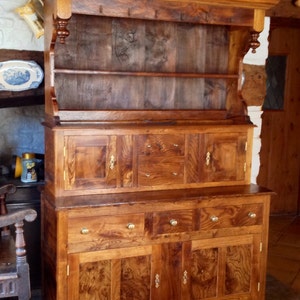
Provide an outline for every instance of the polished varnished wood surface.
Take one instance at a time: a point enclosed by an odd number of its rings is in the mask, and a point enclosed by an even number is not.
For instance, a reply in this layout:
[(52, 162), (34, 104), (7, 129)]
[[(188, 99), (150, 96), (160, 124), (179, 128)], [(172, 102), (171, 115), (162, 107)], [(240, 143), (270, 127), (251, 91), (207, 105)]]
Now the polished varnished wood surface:
[[(86, 126), (65, 126), (57, 127), (52, 130), (46, 127), (46, 150), (56, 145), (54, 152), (47, 151), (46, 168), (46, 190), (59, 197), (63, 196), (141, 191), (154, 190), (189, 188), (248, 184), (251, 167), (252, 132), (253, 126), (249, 124), (213, 125), (209, 124), (203, 125), (190, 123), (186, 124), (171, 124), (163, 125), (155, 123), (151, 124), (122, 124)], [(52, 167), (54, 162), (56, 168)]]
[[(56, 237), (50, 234), (43, 237), (44, 253), (47, 258), (46, 269), (50, 271), (57, 260), (59, 260), (58, 270), (61, 280), (68, 280), (68, 286), (59, 286), (58, 295), (68, 295), (69, 299), (88, 299), (92, 295), (98, 299), (114, 298), (114, 294), (121, 296), (125, 299), (131, 299), (131, 295), (138, 295), (138, 299), (153, 299), (154, 296), (163, 299), (188, 299), (192, 295), (196, 298), (205, 298), (216, 297), (224, 299), (230, 295), (243, 299), (261, 298), (264, 292), (265, 278), (265, 260), (267, 240), (267, 225), (270, 192), (255, 185), (229, 187), (136, 193), (66, 197), (59, 198), (46, 195), (43, 201), (43, 209), (45, 218), (43, 227), (44, 232), (59, 232)], [(53, 299), (54, 278), (47, 278), (47, 299)], [(103, 285), (92, 284), (91, 277), (93, 273), (101, 275)], [(66, 249), (53, 255), (57, 244)], [(136, 289), (129, 288), (133, 285), (140, 287)], [(55, 201), (56, 211), (53, 206)]]
[(272, 29), (270, 37), (269, 55), (286, 55), (287, 58), (285, 83), (284, 106), (283, 110), (266, 110), (262, 116), (262, 130), (261, 134), (262, 146), (260, 154), (261, 165), (257, 182), (261, 185), (265, 186), (275, 191), (277, 195), (271, 203), (271, 212), (275, 214), (296, 214), (299, 209), (299, 198), (299, 172), (300, 164), (299, 149), (300, 120), (299, 115), (300, 107), (298, 82), (300, 81), (299, 69), (300, 63), (300, 39), (300, 28), (286, 28), (285, 26)]
[[(265, 300), (296, 300), (300, 299), (300, 237), (299, 232), (300, 216), (274, 215), (270, 217), (269, 243), (267, 267), (266, 297)], [(32, 300), (42, 300), (41, 291), (35, 289), (32, 293)]]
[(199, 1), (134, 1), (124, 0), (64, 1), (45, 1), (46, 23), (45, 31), (46, 51), (46, 187), (43, 196), (43, 230), (44, 272), (50, 276), (44, 281), (45, 299), (183, 299), (264, 299), (268, 223), (270, 192), (249, 184), (251, 170), (252, 128), (240, 95), (241, 75), (240, 61), (245, 52), (258, 46), (258, 31), (262, 30), (264, 11), (274, 1), (219, 1), (213, 4)]

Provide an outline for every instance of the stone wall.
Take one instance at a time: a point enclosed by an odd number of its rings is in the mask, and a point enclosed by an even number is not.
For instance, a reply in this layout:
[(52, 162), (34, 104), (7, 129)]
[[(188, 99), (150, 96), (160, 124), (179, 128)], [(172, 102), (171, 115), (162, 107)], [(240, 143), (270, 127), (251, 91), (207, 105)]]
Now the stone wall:
[(0, 165), (11, 166), (12, 155), (16, 155), (21, 156), (23, 152), (44, 153), (44, 129), (41, 123), (44, 119), (44, 105), (38, 105), (34, 106), (15, 107), (0, 109)]

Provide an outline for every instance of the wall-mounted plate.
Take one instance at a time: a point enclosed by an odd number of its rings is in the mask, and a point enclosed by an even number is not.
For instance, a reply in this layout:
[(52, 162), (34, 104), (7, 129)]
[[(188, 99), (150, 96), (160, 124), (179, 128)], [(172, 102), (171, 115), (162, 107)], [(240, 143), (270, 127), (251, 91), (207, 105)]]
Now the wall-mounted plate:
[(37, 63), (33, 61), (17, 60), (9, 60), (11, 61), (0, 62), (0, 91), (21, 91), (38, 88), (43, 80), (44, 74), (42, 69)]

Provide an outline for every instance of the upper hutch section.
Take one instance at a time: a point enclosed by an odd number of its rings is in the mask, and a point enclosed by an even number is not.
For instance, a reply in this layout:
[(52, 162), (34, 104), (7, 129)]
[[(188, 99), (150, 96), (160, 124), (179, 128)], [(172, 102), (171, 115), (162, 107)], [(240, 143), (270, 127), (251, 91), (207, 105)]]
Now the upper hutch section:
[(241, 63), (243, 55), (251, 48), (255, 51), (259, 44), (257, 39), (264, 23), (264, 11), (277, 2), (273, 1), (215, 1), (212, 6), (207, 1), (109, 0), (87, 0), (75, 1), (57, 0), (54, 5), (45, 0), (46, 16), (46, 54), (45, 58), (46, 104), (46, 113), (49, 120), (54, 117), (56, 123), (112, 120), (177, 119), (239, 119), (247, 116), (240, 94), (241, 86)]

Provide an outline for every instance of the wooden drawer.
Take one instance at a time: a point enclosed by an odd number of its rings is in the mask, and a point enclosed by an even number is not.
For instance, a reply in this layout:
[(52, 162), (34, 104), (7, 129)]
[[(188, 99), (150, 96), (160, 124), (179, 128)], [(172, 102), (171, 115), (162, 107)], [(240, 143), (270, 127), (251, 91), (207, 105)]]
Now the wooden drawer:
[(177, 156), (173, 157), (143, 157), (139, 159), (138, 176), (138, 186), (150, 186), (168, 184), (182, 184), (184, 180), (184, 158)]
[(138, 155), (153, 156), (182, 156), (184, 155), (185, 135), (174, 135), (162, 134), (154, 135), (142, 135), (138, 137)]
[[(145, 224), (144, 219), (144, 213), (139, 213), (137, 214), (117, 215), (109, 216), (89, 217), (69, 218), (68, 223), (68, 238), (69, 250), (73, 250), (77, 249), (84, 250), (91, 250), (91, 248), (109, 248), (114, 246), (118, 247), (125, 243), (129, 243), (133, 240), (144, 235)], [(76, 246), (78, 243), (85, 245)]]
[(238, 205), (234, 205), (215, 207), (209, 207), (201, 209), (200, 218), (200, 229), (203, 230), (215, 229), (224, 228), (244, 226), (261, 225), (263, 218), (263, 205), (259, 203), (260, 204)]
[(153, 227), (152, 229), (153, 235), (176, 233), (193, 231), (195, 226), (196, 226), (194, 221), (195, 219), (195, 214), (194, 210), (185, 210), (183, 211), (171, 211), (157, 212), (153, 213)]

